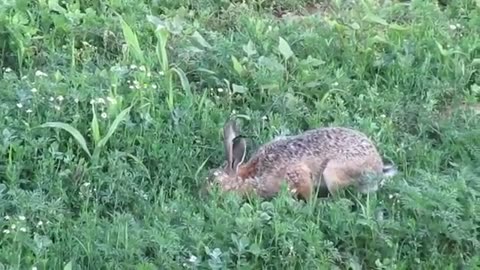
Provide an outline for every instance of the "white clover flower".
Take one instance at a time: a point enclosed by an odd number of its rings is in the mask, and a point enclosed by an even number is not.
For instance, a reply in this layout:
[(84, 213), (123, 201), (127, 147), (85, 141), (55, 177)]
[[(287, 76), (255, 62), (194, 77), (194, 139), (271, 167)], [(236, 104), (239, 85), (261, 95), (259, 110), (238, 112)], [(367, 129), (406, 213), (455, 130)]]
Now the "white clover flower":
[(225, 90), (223, 88), (219, 88), (216, 90), (220, 93), (221, 93)]
[(36, 89), (35, 87), (30, 90), (33, 94), (34, 93), (38, 92), (37, 87)]
[(43, 225), (43, 223), (44, 222), (40, 221), (37, 223), (37, 227), (39, 227)]
[(162, 72), (161, 70), (159, 73), (160, 76), (163, 76), (164, 74), (163, 70)]
[(12, 224), (11, 227), (12, 230), (15, 230), (16, 229), (16, 225), (14, 224)]
[(146, 71), (146, 67), (143, 65), (139, 67), (139, 70), (145, 72)]
[(457, 28), (457, 26), (452, 24), (453, 25), (449, 25), (449, 28), (452, 30), (456, 30)]
[(105, 119), (107, 118), (107, 113), (103, 112), (101, 115), (102, 118)]
[(20, 218), (18, 219), (22, 221), (26, 220), (25, 216), (21, 215), (17, 218)]
[(54, 101), (54, 97), (50, 97), (49, 100), (50, 101)]
[(57, 105), (54, 106), (55, 110), (60, 111), (61, 107)]
[(196, 263), (197, 261), (197, 257), (193, 255), (191, 255), (188, 261), (191, 263)]
[(57, 100), (61, 102), (64, 100), (64, 97), (61, 95), (57, 97)]
[(4, 217), (5, 220), (10, 220), (10, 216), (7, 215), (5, 216)]
[(130, 69), (134, 70), (135, 68), (136, 70), (137, 66), (133, 64), (131, 66), (130, 64)]
[(37, 77), (43, 76), (44, 77), (49, 76), (47, 74), (39, 70), (37, 70), (35, 74)]
[(157, 85), (156, 84), (152, 84), (152, 87), (153, 89), (157, 89)]
[(10, 67), (6, 67), (8, 68), (5, 68), (5, 72), (7, 73), (12, 72), (12, 69)]
[(6, 229), (4, 229), (3, 232), (5, 234), (9, 234), (10, 232), (10, 230)]
[(19, 108), (22, 108), (24, 106), (20, 103), (18, 103), (15, 105)]
[(79, 99), (77, 98), (75, 98), (74, 101), (75, 103), (79, 103)]
[(25, 227), (21, 227), (19, 230), (22, 232), (27, 232), (27, 229)]

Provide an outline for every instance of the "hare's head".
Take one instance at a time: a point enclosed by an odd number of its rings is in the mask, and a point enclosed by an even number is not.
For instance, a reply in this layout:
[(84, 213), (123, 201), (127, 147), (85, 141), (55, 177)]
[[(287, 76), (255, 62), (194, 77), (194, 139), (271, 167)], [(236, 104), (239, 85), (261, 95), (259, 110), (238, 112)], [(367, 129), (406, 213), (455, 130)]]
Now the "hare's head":
[(244, 162), (246, 154), (246, 140), (238, 134), (238, 128), (236, 122), (233, 120), (228, 120), (224, 125), (223, 131), (224, 135), (224, 144), (225, 160), (223, 166), (219, 168), (211, 170), (209, 173), (208, 182), (209, 187), (215, 184), (219, 185), (224, 190), (230, 190), (239, 183), (238, 174), (239, 166)]

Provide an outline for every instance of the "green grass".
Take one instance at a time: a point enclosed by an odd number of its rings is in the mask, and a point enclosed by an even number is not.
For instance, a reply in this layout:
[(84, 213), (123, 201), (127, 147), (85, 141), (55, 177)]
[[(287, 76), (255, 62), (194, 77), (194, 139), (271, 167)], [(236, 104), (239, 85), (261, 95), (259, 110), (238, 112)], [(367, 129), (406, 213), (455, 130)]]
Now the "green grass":
[[(35, 1), (19, 0), (0, 3), (0, 269), (271, 269), (459, 269), (480, 268), (480, 123), (478, 115), (460, 112), (441, 119), (439, 115), (447, 106), (480, 102), (480, 2), (473, 0), (449, 1), (445, 7), (434, 1), (329, 1), (328, 9), (314, 16), (275, 18), (276, 9), (303, 11), (307, 0), (259, 1), (168, 0), (164, 1), (113, 0), (107, 1)], [(293, 134), (313, 127), (337, 125), (357, 128), (372, 137), (387, 160), (395, 162), (401, 173), (369, 197), (347, 190), (338, 197), (302, 202), (283, 193), (271, 201), (241, 199), (233, 194), (200, 193), (208, 170), (222, 164), (224, 158), (221, 133), (223, 122), (233, 113), (244, 115), (244, 134), (250, 137), (248, 152), (280, 134)]]

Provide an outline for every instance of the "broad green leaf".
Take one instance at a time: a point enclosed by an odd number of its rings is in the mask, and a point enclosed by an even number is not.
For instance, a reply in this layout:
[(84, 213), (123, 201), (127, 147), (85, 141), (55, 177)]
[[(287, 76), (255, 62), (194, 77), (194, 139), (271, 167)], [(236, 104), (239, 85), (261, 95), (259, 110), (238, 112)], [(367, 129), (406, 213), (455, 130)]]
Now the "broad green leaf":
[(240, 85), (232, 84), (232, 87), (233, 93), (240, 93), (242, 94), (247, 92), (248, 90), (249, 89), (245, 87)]
[(98, 149), (102, 148), (108, 141), (110, 137), (111, 137), (118, 127), (120, 123), (126, 119), (126, 117), (129, 113), (132, 107), (133, 106), (130, 106), (119, 113), (109, 128), (109, 129), (106, 135), (99, 141), (98, 146), (97, 144)]
[(73, 262), (72, 260), (70, 261), (64, 266), (64, 270), (72, 270), (72, 266)]
[(236, 72), (241, 76), (243, 74), (244, 70), (243, 66), (240, 63), (236, 57), (232, 55), (231, 57), (233, 64), (233, 66)]
[(49, 9), (60, 13), (63, 14), (67, 13), (67, 12), (64, 8), (59, 5), (58, 0), (48, 0), (48, 3)]
[(85, 139), (82, 135), (77, 129), (70, 125), (66, 123), (60, 122), (47, 122), (43, 124), (38, 127), (43, 128), (49, 127), (52, 128), (57, 128), (62, 129), (70, 133), (79, 144), (84, 151), (91, 157), (90, 151), (88, 149), (87, 144)]
[(242, 47), (244, 51), (247, 55), (249, 57), (256, 54), (257, 52), (255, 48), (255, 47), (254, 43), (250, 40), (249, 41), (246, 45), (243, 45)]
[(128, 24), (124, 21), (122, 17), (120, 15), (120, 19), (123, 33), (128, 46), (132, 51), (136, 59), (142, 62), (142, 63), (145, 62), (144, 59), (143, 53), (141, 49), (136, 35)]
[(98, 121), (95, 110), (94, 104), (92, 104), (92, 113), (93, 115), (91, 124), (92, 134), (95, 144), (96, 145), (97, 145), (100, 139), (100, 133)]
[(287, 61), (290, 57), (294, 56), (294, 54), (289, 45), (282, 37), (279, 37), (279, 43), (278, 48), (280, 52)]
[(206, 48), (210, 48), (212, 47), (204, 38), (198, 31), (196, 31), (192, 34), (192, 38), (194, 38), (202, 47)]
[(371, 13), (367, 15), (363, 18), (366, 21), (373, 23), (381, 24), (382, 25), (387, 26), (389, 25), (387, 21), (380, 17)]
[(180, 81), (182, 85), (183, 90), (186, 92), (187, 96), (192, 97), (192, 93), (190, 88), (190, 84), (187, 77), (186, 76), (182, 69), (174, 67), (171, 69), (175, 72), (176, 72), (180, 79)]

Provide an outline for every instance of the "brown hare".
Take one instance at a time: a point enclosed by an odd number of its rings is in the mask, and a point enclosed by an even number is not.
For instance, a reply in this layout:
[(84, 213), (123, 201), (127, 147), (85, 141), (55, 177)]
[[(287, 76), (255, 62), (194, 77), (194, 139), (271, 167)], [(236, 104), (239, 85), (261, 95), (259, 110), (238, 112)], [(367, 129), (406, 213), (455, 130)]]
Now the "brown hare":
[(369, 176), (377, 176), (382, 179), (395, 175), (397, 171), (392, 165), (384, 165), (382, 159), (373, 143), (363, 134), (352, 129), (337, 127), (327, 127), (310, 130), (298, 135), (292, 136), (280, 137), (260, 147), (246, 163), (246, 140), (240, 136), (235, 120), (227, 120), (224, 126), (224, 143), (226, 158), (226, 165), (222, 168), (212, 170), (207, 184), (208, 188), (217, 183), (222, 191), (233, 191), (245, 195), (252, 192), (263, 198), (270, 198), (276, 195), (280, 190), (282, 181), (287, 181), (287, 186), (290, 192), (300, 198), (309, 199), (315, 187), (326, 187), (332, 195), (340, 189), (351, 185), (355, 185), (361, 193), (375, 192), (378, 188), (377, 180), (369, 187), (368, 182)]

